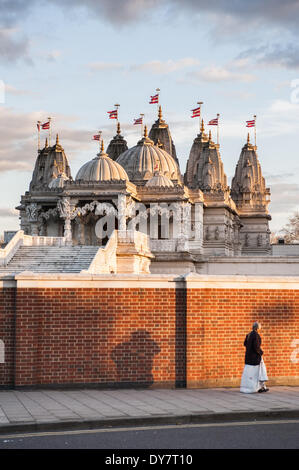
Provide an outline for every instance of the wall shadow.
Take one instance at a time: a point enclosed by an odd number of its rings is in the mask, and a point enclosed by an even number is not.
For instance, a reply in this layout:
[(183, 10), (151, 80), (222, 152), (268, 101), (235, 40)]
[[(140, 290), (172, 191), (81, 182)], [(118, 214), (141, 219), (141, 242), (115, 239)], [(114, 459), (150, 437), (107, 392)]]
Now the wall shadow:
[(176, 388), (185, 388), (187, 384), (186, 376), (187, 372), (187, 285), (185, 279), (180, 278), (179, 282), (176, 282), (175, 297), (176, 312), (175, 323), (175, 384)]
[(160, 352), (160, 347), (151, 337), (150, 332), (140, 329), (133, 332), (129, 340), (119, 344), (113, 349), (110, 356), (116, 365), (117, 377), (118, 382), (128, 385), (131, 385), (143, 387), (150, 387), (154, 382), (153, 374), (152, 373), (154, 357)]

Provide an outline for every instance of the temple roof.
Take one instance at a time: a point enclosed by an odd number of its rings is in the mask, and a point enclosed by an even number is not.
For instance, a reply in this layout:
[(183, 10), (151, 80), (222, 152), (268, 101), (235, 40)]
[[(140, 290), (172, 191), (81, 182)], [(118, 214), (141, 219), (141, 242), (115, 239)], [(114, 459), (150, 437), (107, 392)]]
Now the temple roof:
[(161, 148), (171, 155), (175, 160), (178, 166), (179, 162), (176, 153), (176, 151), (168, 125), (165, 121), (162, 116), (162, 109), (160, 105), (159, 107), (158, 114), (158, 118), (152, 126), (148, 136), (152, 139), (155, 145), (159, 146)]
[(219, 146), (212, 141), (211, 130), (208, 137), (204, 130), (204, 124), (202, 119), (201, 127), (201, 131), (194, 140), (188, 161), (185, 177), (185, 182), (189, 187), (198, 188), (204, 191), (226, 191), (228, 190), (226, 173), (224, 173), (223, 164), (219, 150)]
[(156, 168), (159, 168), (162, 175), (166, 176), (172, 180), (181, 180), (180, 172), (177, 164), (173, 157), (160, 147), (156, 146), (152, 140), (147, 136), (147, 127), (145, 126), (144, 136), (137, 144), (137, 145), (129, 149), (120, 155), (117, 162), (124, 167), (129, 177), (132, 182), (143, 180), (145, 181), (150, 179), (154, 176)]
[(250, 143), (249, 135), (248, 133), (247, 142), (243, 147), (236, 167), (235, 174), (232, 180), (231, 191), (231, 195), (239, 210), (243, 211), (267, 211), (267, 207), (270, 201), (270, 189), (266, 187), (257, 153), (257, 147)]
[(110, 158), (115, 161), (116, 161), (120, 154), (127, 150), (128, 148), (126, 140), (125, 140), (121, 134), (120, 125), (118, 122), (117, 127), (117, 132), (116, 134), (110, 142), (107, 148), (107, 153)]
[(58, 134), (57, 134), (56, 138), (56, 142), (54, 146), (48, 147), (48, 139), (46, 139), (45, 146), (42, 150), (39, 151), (30, 185), (30, 191), (42, 188), (48, 188), (48, 187), (52, 180), (54, 180), (61, 174), (65, 174), (67, 178), (71, 178), (71, 172), (67, 157), (63, 148), (60, 144)]
[(78, 172), (76, 176), (76, 181), (88, 182), (115, 181), (120, 181), (129, 180), (126, 172), (122, 166), (116, 162), (109, 158), (108, 154), (104, 152), (104, 144), (102, 139), (101, 152), (93, 159), (82, 166)]

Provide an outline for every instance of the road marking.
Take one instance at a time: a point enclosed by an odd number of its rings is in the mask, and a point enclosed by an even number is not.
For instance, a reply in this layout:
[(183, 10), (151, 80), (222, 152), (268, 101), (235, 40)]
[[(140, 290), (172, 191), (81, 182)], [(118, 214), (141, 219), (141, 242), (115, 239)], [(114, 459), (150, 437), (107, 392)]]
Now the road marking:
[(106, 433), (116, 432), (139, 431), (159, 430), (168, 429), (176, 429), (197, 428), (220, 427), (248, 426), (282, 424), (299, 424), (299, 419), (294, 420), (290, 419), (288, 420), (274, 420), (254, 421), (219, 423), (186, 424), (168, 425), (147, 426), (112, 428), (95, 429), (67, 431), (58, 431), (15, 434), (0, 435), (0, 443), (5, 439), (15, 439), (33, 437), (41, 437), (50, 436), (87, 434)]

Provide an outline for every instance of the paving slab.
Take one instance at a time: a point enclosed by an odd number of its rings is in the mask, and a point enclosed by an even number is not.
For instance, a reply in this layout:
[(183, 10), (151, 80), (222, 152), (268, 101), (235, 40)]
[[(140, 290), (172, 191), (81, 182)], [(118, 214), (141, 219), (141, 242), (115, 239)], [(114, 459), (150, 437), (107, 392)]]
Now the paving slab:
[(206, 389), (146, 389), (100, 390), (84, 388), (73, 390), (0, 390), (0, 433), (41, 430), (76, 429), (130, 425), (184, 423), (227, 420), (232, 421), (267, 418), (299, 418), (299, 387), (277, 386), (271, 388), (269, 392), (264, 394), (241, 394), (239, 389), (224, 388)]

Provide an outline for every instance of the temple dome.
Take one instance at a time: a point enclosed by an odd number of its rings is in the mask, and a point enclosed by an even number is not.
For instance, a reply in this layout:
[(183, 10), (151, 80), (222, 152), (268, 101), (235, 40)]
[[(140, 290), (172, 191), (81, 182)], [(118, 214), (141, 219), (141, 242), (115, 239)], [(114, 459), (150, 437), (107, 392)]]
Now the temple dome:
[(148, 180), (145, 186), (147, 187), (156, 188), (160, 187), (164, 188), (169, 187), (167, 188), (174, 187), (174, 184), (167, 176), (163, 175), (160, 172), (156, 174), (149, 180)]
[(57, 178), (51, 180), (48, 186), (51, 189), (63, 188), (65, 184), (65, 182), (69, 180), (69, 179), (65, 173), (63, 172), (59, 174)]
[(127, 174), (123, 167), (118, 163), (112, 160), (104, 151), (104, 146), (102, 140), (102, 146), (101, 151), (95, 158), (88, 162), (84, 164), (78, 172), (76, 176), (76, 181), (91, 182), (118, 181), (128, 181), (129, 179)]
[(149, 180), (154, 176), (156, 167), (160, 167), (160, 174), (167, 177), (172, 180), (176, 180), (181, 181), (181, 178), (179, 168), (173, 157), (164, 150), (154, 145), (153, 141), (147, 137), (147, 130), (145, 125), (145, 130), (144, 137), (139, 141), (137, 145), (122, 153), (117, 160), (117, 161), (126, 171), (131, 181)]

